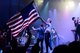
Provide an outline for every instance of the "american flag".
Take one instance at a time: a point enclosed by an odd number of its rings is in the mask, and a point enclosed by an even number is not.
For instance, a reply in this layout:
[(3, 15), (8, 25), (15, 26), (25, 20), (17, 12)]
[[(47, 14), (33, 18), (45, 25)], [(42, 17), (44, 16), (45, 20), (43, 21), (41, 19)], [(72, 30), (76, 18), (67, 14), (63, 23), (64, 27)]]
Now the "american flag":
[(13, 16), (8, 20), (7, 24), (11, 31), (11, 33), (13, 36), (14, 37), (18, 36), (19, 33), (26, 28), (35, 21), (39, 18), (39, 14), (38, 13), (34, 7), (32, 3), (30, 4), (25, 8), (21, 11)]

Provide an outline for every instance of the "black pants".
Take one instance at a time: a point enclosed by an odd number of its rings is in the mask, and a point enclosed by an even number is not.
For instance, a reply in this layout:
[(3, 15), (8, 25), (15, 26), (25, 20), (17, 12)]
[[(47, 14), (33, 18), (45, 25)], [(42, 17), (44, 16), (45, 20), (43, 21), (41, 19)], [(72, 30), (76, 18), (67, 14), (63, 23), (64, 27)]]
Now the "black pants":
[(75, 32), (75, 41), (79, 40), (80, 42), (80, 25), (78, 25)]
[(52, 48), (49, 41), (50, 36), (50, 32), (46, 32), (45, 34), (45, 38), (46, 48), (46, 52), (48, 53), (48, 48), (49, 46), (52, 51)]
[(80, 42), (80, 34), (76, 33), (75, 34), (75, 41), (79, 40)]
[(43, 53), (43, 39), (39, 39), (38, 37), (37, 42), (37, 43), (41, 42), (41, 53)]

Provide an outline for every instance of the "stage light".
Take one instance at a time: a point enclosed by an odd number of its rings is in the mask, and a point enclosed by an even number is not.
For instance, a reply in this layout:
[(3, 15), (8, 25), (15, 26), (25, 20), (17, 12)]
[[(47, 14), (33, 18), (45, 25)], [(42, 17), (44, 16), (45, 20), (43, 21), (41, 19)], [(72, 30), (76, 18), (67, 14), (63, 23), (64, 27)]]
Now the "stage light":
[(35, 0), (39, 6), (40, 5), (45, 1), (43, 0)]
[(79, 5), (80, 7), (80, 3), (79, 1)]
[(67, 1), (66, 4), (66, 9), (71, 9), (69, 10), (74, 9), (75, 5), (74, 1)]

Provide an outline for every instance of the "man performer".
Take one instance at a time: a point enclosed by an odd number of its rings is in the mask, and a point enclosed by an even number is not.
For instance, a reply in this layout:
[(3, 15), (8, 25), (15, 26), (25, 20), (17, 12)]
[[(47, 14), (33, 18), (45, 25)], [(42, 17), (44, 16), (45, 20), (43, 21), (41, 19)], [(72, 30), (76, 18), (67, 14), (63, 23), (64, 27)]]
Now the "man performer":
[(48, 48), (49, 46), (52, 51), (52, 48), (50, 42), (51, 33), (52, 27), (51, 22), (52, 22), (50, 18), (47, 19), (47, 22), (45, 22), (41, 17), (40, 19), (46, 24), (45, 31), (45, 39), (46, 49), (46, 53), (48, 53)]
[(38, 32), (38, 36), (37, 43), (41, 42), (41, 53), (43, 53), (43, 44), (44, 34), (44, 30), (45, 32), (44, 27), (42, 23), (39, 28), (36, 28), (32, 27), (32, 29)]
[[(77, 21), (74, 16), (72, 19), (74, 22), (76, 28), (75, 33), (75, 41), (79, 40), (80, 42), (80, 20), (78, 16)], [(78, 38), (79, 38), (79, 39), (78, 40)]]

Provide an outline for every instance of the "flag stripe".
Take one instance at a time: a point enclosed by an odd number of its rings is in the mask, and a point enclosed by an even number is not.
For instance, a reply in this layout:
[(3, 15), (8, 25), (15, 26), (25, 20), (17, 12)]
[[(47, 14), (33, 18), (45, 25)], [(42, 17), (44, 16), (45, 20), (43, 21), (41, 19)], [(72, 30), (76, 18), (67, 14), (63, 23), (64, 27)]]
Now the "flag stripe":
[(33, 16), (39, 13), (36, 12), (34, 13), (30, 16), (28, 16), (30, 17), (24, 20), (27, 21), (29, 20), (30, 22), (30, 18), (31, 20)]
[(20, 23), (18, 26), (11, 28), (12, 31), (17, 29), (18, 28), (22, 27), (23, 23)]
[(31, 23), (33, 19), (34, 20), (38, 18), (40, 16), (38, 15), (33, 17), (29, 20), (24, 22), (24, 26), (25, 25), (27, 25), (25, 23), (28, 23), (28, 25), (30, 21)]
[(9, 19), (8, 22), (9, 22), (15, 19), (21, 15), (22, 14), (18, 13), (16, 14)]
[(10, 27), (8, 28), (12, 29), (13, 27), (13, 29), (23, 24), (23, 22), (18, 23), (20, 24)]
[(22, 19), (22, 16), (18, 16), (20, 17), (16, 17), (16, 19), (12, 20), (7, 23), (9, 25), (13, 24)]
[[(22, 11), (18, 13), (13, 16), (8, 20), (7, 24), (11, 31), (11, 33), (14, 37), (18, 35), (19, 35), (20, 32), (29, 26), (35, 21), (39, 18), (39, 15), (35, 8), (31, 5), (30, 5)], [(26, 13), (27, 13), (27, 14), (26, 15)]]
[(19, 33), (20, 32), (12, 34), (14, 38), (15, 37), (19, 34)]
[[(24, 28), (30, 25), (33, 21), (39, 17), (39, 15), (38, 15), (32, 19), (30, 21), (29, 20), (27, 25), (25, 22), (23, 26)], [(23, 28), (16, 30), (14, 31), (16, 32), (12, 32), (14, 33), (12, 34), (17, 33)]]
[(33, 13), (32, 12), (37, 11), (34, 9), (32, 10), (31, 11), (29, 14), (29, 15)]
[(25, 22), (23, 26), (24, 28), (27, 27), (32, 23), (39, 18), (39, 15), (38, 15), (32, 19), (28, 22), (28, 24)]
[(12, 32), (16, 32), (15, 31), (20, 29), (22, 26), (19, 27), (14, 29), (11, 29)]
[(28, 22), (36, 16), (38, 15), (35, 13), (33, 14), (31, 14), (33, 15), (28, 18), (24, 20), (26, 21), (24, 23)]
[(12, 33), (12, 34), (20, 32), (22, 30), (22, 26), (20, 29), (16, 30), (13, 32)]
[[(30, 16), (36, 12), (37, 11), (33, 9), (30, 13), (29, 16)], [(34, 10), (34, 11), (33, 12), (33, 10)]]
[(11, 25), (9, 25), (10, 28), (15, 27), (23, 22), (23, 19)]
[(36, 19), (32, 22), (30, 24), (26, 25), (23, 26), (23, 29), (28, 27), (28, 25), (30, 25), (35, 21), (39, 18)]

